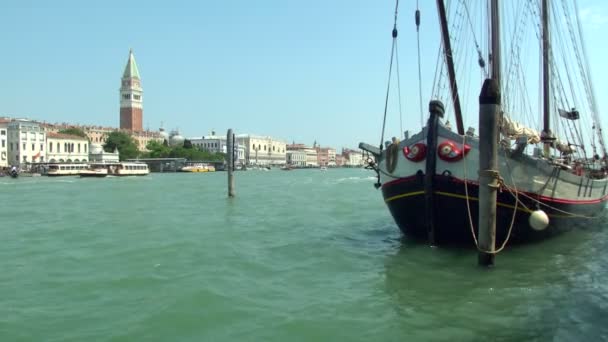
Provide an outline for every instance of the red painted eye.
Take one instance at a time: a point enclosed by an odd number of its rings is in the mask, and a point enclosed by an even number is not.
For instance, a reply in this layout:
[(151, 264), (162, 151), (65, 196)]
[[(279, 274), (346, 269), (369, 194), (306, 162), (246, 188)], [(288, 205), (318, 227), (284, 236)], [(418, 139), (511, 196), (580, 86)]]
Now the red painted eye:
[(416, 162), (422, 161), (425, 158), (427, 149), (425, 144), (421, 143), (417, 143), (412, 145), (404, 147), (403, 150), (404, 155), (408, 160)]
[(465, 144), (463, 148), (459, 148), (457, 144), (451, 141), (444, 141), (443, 143), (439, 144), (438, 149), (438, 154), (439, 158), (445, 161), (452, 162), (461, 160), (470, 150), (471, 148), (470, 146)]

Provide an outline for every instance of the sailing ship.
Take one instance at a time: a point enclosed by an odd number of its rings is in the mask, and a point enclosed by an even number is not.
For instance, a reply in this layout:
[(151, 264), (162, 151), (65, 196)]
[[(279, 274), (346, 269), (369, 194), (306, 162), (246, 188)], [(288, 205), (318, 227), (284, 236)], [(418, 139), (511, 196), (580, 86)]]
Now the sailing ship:
[[(577, 2), (523, 1), (509, 6), (515, 19), (510, 40), (500, 42), (506, 35), (500, 33), (503, 8), (497, 0), (490, 0), (487, 7), (482, 5), (486, 19), (484, 29), (488, 34), (488, 66), (476, 40), (478, 64), (482, 72), (482, 80), (491, 79), (497, 86), (502, 100), (499, 108), (497, 170), (492, 170), (498, 185), (496, 212), (496, 244), (537, 242), (580, 224), (588, 225), (602, 215), (607, 197), (607, 158), (598, 110), (595, 100), (583, 40)], [(465, 133), (455, 65), (455, 53), (451, 48), (452, 37), (443, 0), (436, 0), (442, 37), (440, 74), (447, 70), (450, 106), (444, 106), (441, 101), (430, 101), (430, 118), (418, 133), (384, 142), (384, 123), (380, 146), (360, 143), (360, 148), (370, 153), (367, 166), (378, 174), (376, 187), (381, 189), (384, 201), (403, 234), (428, 240), (432, 245), (477, 243), (479, 208), (480, 139), (471, 127)], [(530, 98), (538, 92), (527, 90), (525, 73), (520, 60), (530, 55), (529, 51), (522, 52), (521, 27), (527, 22), (532, 23), (541, 60), (535, 78), (542, 79), (537, 112), (530, 103), (519, 105), (514, 102)], [(466, 30), (470, 12), (466, 1), (452, 2), (452, 6), (463, 6), (458, 13), (465, 18), (460, 30)], [(516, 112), (528, 110), (528, 117), (539, 120), (526, 126), (516, 120)], [(510, 63), (501, 64), (501, 46), (510, 46)], [(453, 131), (444, 113), (454, 112), (457, 130)], [(393, 49), (397, 38), (397, 10), (395, 10), (395, 25), (393, 31)], [(551, 14), (561, 11), (563, 16), (550, 25)], [(549, 34), (559, 28), (568, 30), (565, 35)], [(416, 25), (420, 25), (420, 13), (416, 11)], [(566, 57), (575, 58), (576, 63), (568, 63)], [(578, 67), (578, 73), (571, 71), (572, 67)], [(503, 68), (509, 71), (501, 75)]]

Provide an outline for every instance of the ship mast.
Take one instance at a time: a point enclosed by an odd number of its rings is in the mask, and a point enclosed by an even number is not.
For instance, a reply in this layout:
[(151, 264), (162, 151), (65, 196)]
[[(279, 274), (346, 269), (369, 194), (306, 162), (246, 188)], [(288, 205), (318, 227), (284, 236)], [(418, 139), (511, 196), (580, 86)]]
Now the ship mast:
[[(543, 137), (550, 139), (551, 132), (550, 127), (550, 63), (549, 59), (550, 53), (549, 21), (549, 7), (548, 0), (542, 0), (542, 47), (543, 69)], [(544, 141), (548, 143), (548, 140)]]
[(437, 4), (438, 8), (441, 27), (442, 39), (450, 83), (450, 87), (454, 106), (456, 121), (458, 134), (464, 135), (464, 129), (461, 108), (456, 80), (453, 57), (449, 35), (446, 12), (444, 2), (443, 0), (437, 0)]
[(491, 18), (491, 59), (490, 57), (491, 65), (491, 76), (497, 83), (500, 90), (501, 84), (501, 60), (500, 37), (500, 14), (499, 9), (498, 0), (491, 0), (490, 4), (491, 6), (490, 14)]

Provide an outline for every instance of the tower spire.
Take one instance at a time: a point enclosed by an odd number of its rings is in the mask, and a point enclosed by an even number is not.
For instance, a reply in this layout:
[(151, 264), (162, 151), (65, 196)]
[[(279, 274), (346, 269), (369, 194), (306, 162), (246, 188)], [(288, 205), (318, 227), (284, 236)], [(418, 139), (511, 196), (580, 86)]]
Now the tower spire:
[(120, 95), (120, 128), (132, 131), (142, 131), (143, 115), (143, 90), (141, 86), (141, 81), (134, 55), (132, 49), (130, 49), (127, 63), (124, 70), (121, 82)]

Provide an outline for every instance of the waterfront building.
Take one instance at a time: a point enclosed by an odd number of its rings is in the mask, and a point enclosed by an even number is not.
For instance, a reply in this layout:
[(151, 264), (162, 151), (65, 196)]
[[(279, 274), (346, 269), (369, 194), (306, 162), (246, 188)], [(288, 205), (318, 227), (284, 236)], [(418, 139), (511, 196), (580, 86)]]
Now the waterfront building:
[(4, 168), (9, 166), (8, 153), (8, 124), (11, 120), (7, 118), (0, 118), (0, 169)]
[(49, 132), (47, 134), (47, 138), (46, 142), (47, 148), (46, 152), (47, 156), (47, 161), (50, 163), (86, 163), (89, 158), (89, 142), (87, 138), (75, 135)]
[[(227, 149), (226, 136), (216, 136), (214, 131), (212, 134), (208, 136), (203, 136), (199, 138), (193, 138), (189, 139), (194, 147), (214, 153), (222, 153), (227, 154)], [(245, 146), (236, 139), (235, 140), (235, 164), (239, 165), (243, 165), (246, 163), (245, 158)]]
[(319, 167), (316, 146), (316, 141), (312, 148), (303, 144), (298, 144), (294, 143), (287, 145), (287, 150), (294, 151), (303, 151), (306, 155), (306, 167)]
[(169, 140), (168, 142), (170, 146), (177, 147), (183, 147), (183, 146), (185, 139), (179, 132), (177, 129), (176, 130), (172, 130), (169, 134)]
[(307, 165), (307, 155), (305, 151), (303, 150), (287, 150), (286, 155), (287, 160), (287, 164), (296, 167), (306, 167)]
[(317, 153), (318, 165), (321, 166), (336, 166), (336, 162), (335, 161), (336, 157), (336, 153), (335, 149), (328, 147), (316, 147)]
[(361, 152), (357, 150), (355, 150), (343, 148), (342, 151), (342, 155), (344, 156), (345, 160), (345, 164), (346, 166), (355, 167), (359, 167), (363, 165), (363, 156)]
[(8, 164), (20, 167), (25, 168), (27, 164), (45, 162), (46, 154), (45, 144), (46, 140), (46, 135), (44, 129), (36, 122), (25, 119), (14, 119), (7, 123), (8, 160)]
[(114, 152), (105, 152), (101, 144), (90, 144), (89, 161), (97, 163), (110, 163), (119, 162), (119, 153), (117, 149), (114, 150)]
[(146, 151), (147, 144), (151, 141), (157, 141), (162, 142), (163, 138), (162, 131), (152, 131), (148, 130), (136, 132), (137, 131), (121, 130), (112, 127), (108, 127), (91, 125), (75, 125), (67, 123), (57, 123), (53, 124), (47, 123), (42, 124), (48, 133), (58, 133), (59, 131), (71, 128), (77, 128), (83, 131), (91, 144), (104, 144), (110, 133), (117, 131), (121, 131), (130, 135), (134, 140), (140, 151)]
[(140, 76), (134, 56), (133, 51), (130, 49), (128, 60), (121, 79), (120, 96), (120, 129), (130, 131), (139, 132), (143, 131), (143, 90), (141, 86), (141, 81)]
[(340, 167), (344, 166), (345, 159), (343, 155), (339, 154), (338, 154), (336, 155), (335, 156), (335, 165), (336, 167)]
[(286, 144), (284, 141), (273, 138), (269, 136), (261, 136), (246, 134), (236, 135), (236, 142), (243, 145), (245, 149), (245, 163), (248, 165), (270, 165), (281, 166), (286, 164)]

